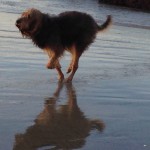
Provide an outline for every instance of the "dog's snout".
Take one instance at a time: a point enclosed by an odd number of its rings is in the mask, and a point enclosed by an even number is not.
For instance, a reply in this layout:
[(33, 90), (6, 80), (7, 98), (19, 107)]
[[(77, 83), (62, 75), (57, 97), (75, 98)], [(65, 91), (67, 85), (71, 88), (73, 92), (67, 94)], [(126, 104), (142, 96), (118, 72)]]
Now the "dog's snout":
[(17, 19), (16, 22), (16, 26), (19, 27), (20, 27), (21, 21), (21, 19)]

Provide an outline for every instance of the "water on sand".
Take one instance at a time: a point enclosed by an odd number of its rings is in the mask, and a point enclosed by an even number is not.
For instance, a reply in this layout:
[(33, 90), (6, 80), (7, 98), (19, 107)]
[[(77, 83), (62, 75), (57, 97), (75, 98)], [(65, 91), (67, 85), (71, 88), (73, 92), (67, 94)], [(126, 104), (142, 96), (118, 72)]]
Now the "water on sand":
[[(150, 148), (150, 134), (148, 133), (150, 129), (150, 113), (149, 109), (150, 105), (150, 39), (150, 18), (148, 13), (145, 13), (112, 7), (104, 5), (98, 5), (97, 0), (73, 1), (65, 0), (61, 1), (57, 0), (41, 1), (42, 0), (26, 1), (17, 0), (13, 1), (1, 0), (0, 3), (0, 63), (0, 150), (34, 150), (57, 149), (82, 149), (89, 150), (93, 149), (98, 150), (114, 150), (118, 149), (125, 150), (129, 149), (138, 150), (142, 149), (146, 150)], [(99, 34), (95, 42), (90, 47), (88, 51), (81, 57), (79, 69), (72, 84), (58, 84), (55, 71), (45, 70), (45, 64), (47, 60), (47, 56), (40, 50), (31, 44), (31, 40), (23, 39), (17, 29), (14, 25), (15, 21), (23, 10), (30, 7), (35, 7), (45, 12), (56, 14), (66, 10), (77, 10), (89, 13), (96, 18), (99, 23), (105, 20), (106, 15), (112, 14), (114, 19), (115, 25), (112, 26), (108, 32)], [(62, 68), (65, 72), (70, 59), (69, 54), (66, 54), (62, 61)]]

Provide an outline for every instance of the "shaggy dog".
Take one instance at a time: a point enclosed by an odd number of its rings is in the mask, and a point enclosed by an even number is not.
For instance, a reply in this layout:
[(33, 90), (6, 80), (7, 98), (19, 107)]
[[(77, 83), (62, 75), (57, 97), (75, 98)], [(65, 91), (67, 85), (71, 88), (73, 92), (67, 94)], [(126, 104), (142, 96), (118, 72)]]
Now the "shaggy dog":
[(72, 59), (67, 71), (67, 73), (70, 73), (69, 77), (65, 80), (68, 81), (72, 81), (74, 75), (78, 67), (78, 65), (79, 59), (82, 54), (94, 40), (96, 36), (97, 33), (104, 30), (108, 28), (108, 27), (111, 23), (111, 16), (108, 16), (106, 21), (101, 25), (98, 25), (94, 19), (89, 15), (88, 14), (74, 11), (63, 12), (56, 16), (45, 14), (36, 9), (32, 8), (33, 9), (29, 9), (22, 13), (21, 17), (16, 21), (16, 25), (19, 29), (23, 36), (32, 39), (33, 43), (45, 51), (46, 51), (50, 59), (49, 60), (47, 64), (47, 69), (52, 69), (56, 68), (58, 75), (59, 80), (61, 81), (65, 78), (61, 70), (61, 67), (59, 63), (59, 59), (63, 54), (65, 50), (69, 51), (72, 55)]

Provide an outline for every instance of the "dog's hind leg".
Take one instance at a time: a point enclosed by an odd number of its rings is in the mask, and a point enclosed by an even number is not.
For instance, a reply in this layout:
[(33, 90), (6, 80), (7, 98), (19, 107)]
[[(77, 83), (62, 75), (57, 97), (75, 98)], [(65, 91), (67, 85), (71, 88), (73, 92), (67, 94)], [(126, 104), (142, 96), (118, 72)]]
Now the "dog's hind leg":
[(77, 50), (75, 46), (73, 46), (72, 49), (72, 56), (73, 56), (71, 64), (71, 73), (67, 79), (66, 78), (66, 82), (71, 82), (78, 68), (79, 59), (82, 53)]
[(72, 68), (74, 60), (74, 45), (72, 46), (66, 50), (71, 53), (71, 60), (68, 68), (66, 73), (68, 74), (69, 73), (72, 71)]
[(69, 73), (72, 71), (73, 61), (74, 63), (73, 57), (72, 55), (72, 59), (70, 63), (66, 73), (68, 74)]

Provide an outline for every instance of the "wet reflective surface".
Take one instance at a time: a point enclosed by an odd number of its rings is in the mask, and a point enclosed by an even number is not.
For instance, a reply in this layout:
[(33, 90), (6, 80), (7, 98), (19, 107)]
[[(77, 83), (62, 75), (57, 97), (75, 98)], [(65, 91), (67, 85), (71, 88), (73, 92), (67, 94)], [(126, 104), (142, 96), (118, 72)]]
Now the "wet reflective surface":
[[(150, 19), (148, 13), (139, 12), (121, 8), (98, 4), (97, 0), (86, 0), (82, 1), (64, 0), (48, 0), (44, 1), (38, 0), (30, 1), (14, 0), (16, 1), (1, 0), (0, 3), (0, 99), (0, 150), (36, 150), (59, 149), (112, 150), (136, 150), (150, 150), (150, 136), (149, 132), (150, 128), (150, 50)], [(91, 14), (99, 23), (103, 22), (108, 14), (113, 14), (114, 24), (108, 32), (99, 34), (95, 42), (89, 48), (89, 49), (81, 58), (78, 71), (72, 84), (65, 84), (57, 83), (57, 79), (56, 72), (45, 69), (45, 65), (47, 61), (47, 56), (40, 50), (33, 45), (30, 40), (22, 38), (14, 24), (20, 12), (29, 7), (35, 7), (45, 12), (56, 14), (66, 10), (77, 10), (86, 12)], [(62, 60), (62, 69), (65, 73), (70, 59), (68, 52)]]
[[(14, 150), (20, 150), (20, 149), (24, 150), (37, 149), (43, 148), (60, 149), (70, 149), (81, 148), (85, 145), (86, 139), (90, 134), (91, 130), (96, 130), (101, 133), (105, 127), (104, 123), (100, 120), (94, 120), (86, 118), (84, 114), (80, 109), (77, 103), (77, 99), (76, 92), (74, 88), (71, 83), (66, 84), (60, 83), (58, 83), (58, 86), (52, 97), (48, 98), (46, 98), (44, 108), (41, 112), (37, 117), (35, 121), (34, 125), (31, 126), (27, 128), (24, 134), (19, 134), (15, 135), (15, 139)], [(60, 93), (62, 89), (64, 85), (66, 89), (67, 101), (65, 104), (61, 105), (57, 105), (57, 101), (59, 100)]]

